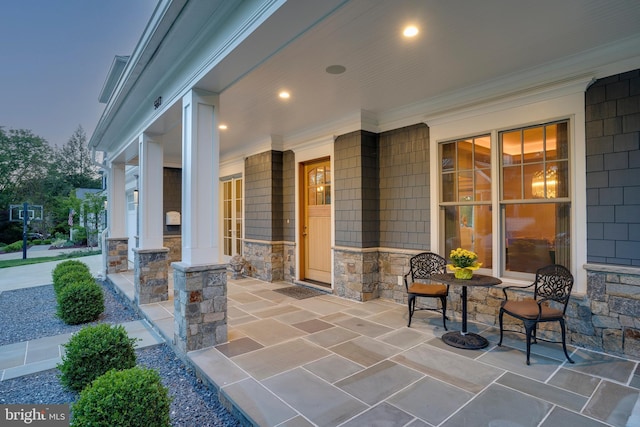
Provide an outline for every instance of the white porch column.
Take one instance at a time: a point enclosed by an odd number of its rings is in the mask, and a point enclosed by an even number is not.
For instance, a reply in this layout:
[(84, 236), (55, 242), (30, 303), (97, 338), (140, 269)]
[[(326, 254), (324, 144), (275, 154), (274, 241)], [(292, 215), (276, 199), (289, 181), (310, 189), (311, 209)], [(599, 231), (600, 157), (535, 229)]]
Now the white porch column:
[(110, 163), (107, 188), (108, 194), (107, 216), (109, 236), (103, 244), (103, 265), (105, 266), (107, 274), (116, 273), (128, 270), (128, 239), (126, 231), (126, 211), (125, 166), (123, 163)]
[(218, 95), (193, 89), (181, 99), (183, 104), (182, 191), (182, 263), (189, 265), (214, 264), (219, 262), (218, 240), (219, 236), (219, 214), (217, 206), (219, 191), (219, 136), (217, 122)]
[(168, 300), (168, 249), (164, 248), (163, 211), (163, 146), (146, 134), (142, 134), (139, 138), (139, 223), (139, 247), (134, 250), (134, 300), (139, 305)]
[(218, 95), (192, 89), (183, 99), (182, 192), (182, 261), (172, 263), (174, 275), (174, 341), (177, 348), (183, 353), (227, 342), (227, 298), (226, 265), (218, 264), (219, 257), (218, 242), (219, 216), (217, 207), (219, 188), (219, 140), (217, 121)]
[(108, 183), (107, 187), (108, 191), (108, 213), (107, 218), (110, 237), (127, 237), (126, 228), (126, 210), (125, 175), (125, 165), (122, 163), (111, 163), (108, 175)]
[(139, 238), (139, 249), (156, 249), (164, 247), (163, 214), (163, 147), (146, 134), (142, 134), (139, 138), (139, 214), (140, 221)]

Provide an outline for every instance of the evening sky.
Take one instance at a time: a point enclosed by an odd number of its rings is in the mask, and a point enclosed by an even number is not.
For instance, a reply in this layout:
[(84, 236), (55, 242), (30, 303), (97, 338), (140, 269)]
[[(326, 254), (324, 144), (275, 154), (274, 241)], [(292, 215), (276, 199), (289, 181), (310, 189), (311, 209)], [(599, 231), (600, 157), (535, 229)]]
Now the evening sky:
[(0, 125), (6, 129), (28, 129), (47, 140), (51, 145), (60, 147), (67, 142), (80, 124), (90, 138), (105, 106), (97, 101), (115, 55), (131, 55), (156, 5), (158, 0), (0, 0)]

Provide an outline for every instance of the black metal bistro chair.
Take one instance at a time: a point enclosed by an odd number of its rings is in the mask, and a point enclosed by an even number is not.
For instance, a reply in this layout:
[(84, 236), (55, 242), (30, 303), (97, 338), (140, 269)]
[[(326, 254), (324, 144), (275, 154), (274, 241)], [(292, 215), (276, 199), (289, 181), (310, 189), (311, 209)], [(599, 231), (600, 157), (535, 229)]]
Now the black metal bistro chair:
[[(568, 355), (566, 344), (566, 336), (564, 315), (566, 311), (574, 281), (573, 277), (568, 269), (560, 265), (555, 264), (539, 268), (536, 272), (535, 281), (530, 285), (523, 287), (513, 286), (502, 288), (506, 299), (502, 303), (499, 314), (500, 336), (499, 346), (501, 346), (503, 337), (503, 317), (505, 313), (524, 322), (526, 337), (526, 363), (530, 366), (530, 352), (531, 342), (536, 343), (536, 330), (538, 323), (547, 322), (559, 322), (561, 329), (563, 350), (568, 362), (575, 363)], [(520, 301), (508, 300), (507, 289), (526, 289), (533, 286), (533, 298), (528, 298)], [(556, 301), (555, 307), (551, 305), (550, 301)]]
[[(413, 314), (415, 310), (416, 300), (419, 297), (437, 298), (441, 300), (443, 323), (444, 329), (447, 330), (446, 323), (446, 308), (449, 285), (438, 283), (431, 283), (430, 279), (432, 274), (445, 273), (446, 265), (446, 260), (439, 255), (429, 252), (425, 252), (414, 256), (410, 260), (410, 271), (404, 275), (404, 281), (408, 296), (409, 321), (407, 326), (410, 327)], [(427, 308), (418, 308), (418, 310), (428, 309), (437, 311), (437, 309)]]

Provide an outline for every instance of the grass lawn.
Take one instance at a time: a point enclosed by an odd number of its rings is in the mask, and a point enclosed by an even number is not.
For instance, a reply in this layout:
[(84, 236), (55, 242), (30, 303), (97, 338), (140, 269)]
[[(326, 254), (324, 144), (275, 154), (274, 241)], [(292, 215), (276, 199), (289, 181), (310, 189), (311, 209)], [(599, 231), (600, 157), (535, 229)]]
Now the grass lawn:
[(54, 261), (76, 258), (100, 254), (102, 250), (96, 250), (92, 251), (76, 251), (56, 256), (44, 257), (37, 257), (22, 259), (0, 260), (0, 268), (6, 268), (18, 266)]

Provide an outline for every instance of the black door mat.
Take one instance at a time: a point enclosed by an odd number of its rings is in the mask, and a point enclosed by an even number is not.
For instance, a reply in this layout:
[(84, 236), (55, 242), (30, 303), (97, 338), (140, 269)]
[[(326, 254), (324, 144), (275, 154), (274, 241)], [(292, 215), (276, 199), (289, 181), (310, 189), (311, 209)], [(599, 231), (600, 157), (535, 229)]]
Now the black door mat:
[(289, 287), (275, 289), (274, 291), (282, 294), (292, 298), (300, 300), (317, 296), (324, 295), (327, 293), (312, 289), (301, 286), (291, 286)]

